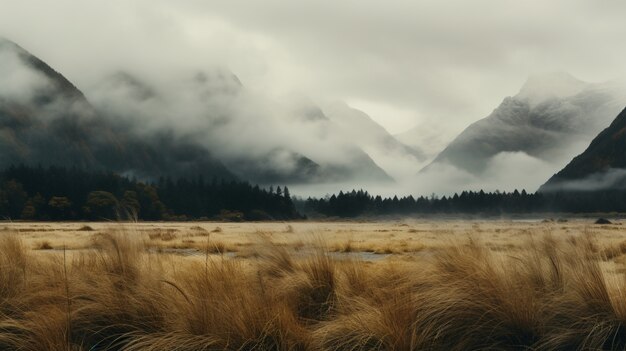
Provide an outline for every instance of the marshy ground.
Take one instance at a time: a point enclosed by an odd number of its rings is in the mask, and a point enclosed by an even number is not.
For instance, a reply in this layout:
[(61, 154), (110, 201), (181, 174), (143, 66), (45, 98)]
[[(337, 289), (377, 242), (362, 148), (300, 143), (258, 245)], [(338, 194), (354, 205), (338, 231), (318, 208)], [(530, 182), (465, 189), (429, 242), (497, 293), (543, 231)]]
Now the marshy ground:
[(622, 349), (626, 348), (626, 229), (619, 220), (607, 225), (594, 225), (592, 219), (560, 221), (512, 221), (410, 220), (379, 222), (196, 223), (0, 223), (0, 350), (45, 350), (476, 350), (480, 349), (517, 350)]

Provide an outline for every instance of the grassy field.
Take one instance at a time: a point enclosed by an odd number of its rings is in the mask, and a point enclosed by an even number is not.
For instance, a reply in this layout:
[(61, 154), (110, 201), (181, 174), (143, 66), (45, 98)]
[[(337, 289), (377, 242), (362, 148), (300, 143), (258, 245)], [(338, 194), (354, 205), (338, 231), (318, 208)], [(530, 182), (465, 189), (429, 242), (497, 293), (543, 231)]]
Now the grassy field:
[(626, 229), (619, 221), (610, 225), (593, 225), (591, 220), (549, 221), (425, 221), (408, 220), (389, 222), (203, 223), (0, 223), (0, 350), (484, 350), (597, 350), (626, 348)]

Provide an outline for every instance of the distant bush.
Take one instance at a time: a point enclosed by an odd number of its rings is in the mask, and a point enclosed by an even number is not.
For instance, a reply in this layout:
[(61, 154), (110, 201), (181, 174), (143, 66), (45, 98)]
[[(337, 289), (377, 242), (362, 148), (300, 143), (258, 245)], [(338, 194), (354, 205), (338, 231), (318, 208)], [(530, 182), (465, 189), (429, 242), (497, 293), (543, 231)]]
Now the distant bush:
[(217, 219), (221, 221), (232, 222), (240, 222), (244, 221), (245, 217), (243, 213), (239, 211), (223, 210), (222, 209), (217, 217)]

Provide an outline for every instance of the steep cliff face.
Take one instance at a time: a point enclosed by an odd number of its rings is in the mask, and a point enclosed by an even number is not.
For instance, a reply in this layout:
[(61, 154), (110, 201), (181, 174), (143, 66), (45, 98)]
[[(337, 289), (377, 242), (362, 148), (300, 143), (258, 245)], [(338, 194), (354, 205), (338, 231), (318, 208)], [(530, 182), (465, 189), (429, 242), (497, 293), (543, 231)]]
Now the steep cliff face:
[(615, 119), (610, 125), (595, 137), (586, 150), (576, 157), (560, 171), (552, 177), (541, 187), (540, 191), (573, 190), (600, 190), (618, 188), (623, 189), (626, 184), (626, 108)]

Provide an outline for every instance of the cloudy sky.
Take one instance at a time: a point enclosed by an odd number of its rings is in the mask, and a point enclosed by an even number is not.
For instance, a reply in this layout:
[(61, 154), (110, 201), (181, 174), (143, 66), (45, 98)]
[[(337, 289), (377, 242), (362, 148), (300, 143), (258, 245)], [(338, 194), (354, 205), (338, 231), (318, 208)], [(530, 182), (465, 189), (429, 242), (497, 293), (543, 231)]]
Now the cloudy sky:
[(318, 0), (283, 1), (134, 0), (54, 0), (0, 0), (0, 34), (17, 42), (55, 67), (80, 86), (90, 85), (103, 74), (121, 68), (130, 68), (154, 74), (163, 69), (223, 65), (236, 73), (247, 87), (279, 96), (296, 92), (319, 102), (343, 100), (367, 112), (394, 134), (424, 121), (445, 120), (450, 130), (458, 131), (469, 123), (489, 114), (505, 96), (515, 94), (530, 74), (554, 71), (567, 71), (585, 81), (603, 81), (624, 75), (626, 26), (623, 21), (626, 10), (626, 0), (535, 0), (519, 1), (497, 0), (340, 1)]

